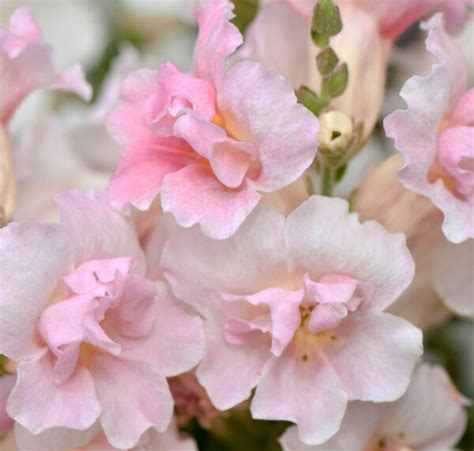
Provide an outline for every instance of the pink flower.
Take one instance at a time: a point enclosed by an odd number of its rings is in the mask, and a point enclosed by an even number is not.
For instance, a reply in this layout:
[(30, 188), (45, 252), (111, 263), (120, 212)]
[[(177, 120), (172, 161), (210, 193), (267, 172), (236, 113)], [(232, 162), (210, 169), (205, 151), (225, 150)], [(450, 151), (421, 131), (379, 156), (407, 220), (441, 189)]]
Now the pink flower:
[(363, 220), (371, 219), (378, 220), (388, 231), (406, 234), (408, 247), (413, 257), (417, 269), (413, 281), (408, 288), (389, 309), (389, 312), (406, 319), (418, 327), (424, 329), (442, 321), (453, 311), (460, 315), (474, 317), (474, 280), (472, 276), (473, 269), (474, 239), (458, 244), (450, 243), (443, 234), (441, 228), (443, 218), (441, 213), (430, 200), (407, 189), (396, 178), (396, 172), (402, 165), (403, 158), (399, 153), (391, 157), (370, 174), (357, 189), (357, 194), (354, 199), (354, 211), (358, 212)]
[(214, 405), (220, 409), (228, 409), (249, 397), (252, 389), (257, 388), (250, 408), (254, 418), (297, 422), (299, 438), (309, 444), (323, 443), (337, 432), (349, 400), (391, 401), (401, 396), (406, 389), (413, 368), (422, 351), (420, 331), (404, 320), (383, 312), (403, 291), (413, 278), (414, 267), (402, 235), (391, 235), (375, 222), (360, 224), (356, 215), (348, 214), (346, 201), (313, 196), (286, 218), (269, 207), (259, 207), (232, 238), (224, 241), (214, 241), (202, 236), (197, 229), (176, 231), (164, 247), (162, 261), (164, 274), (178, 298), (193, 305), (204, 316), (207, 333), (207, 353), (196, 372), (199, 381), (206, 389)]
[(228, 58), (243, 41), (236, 27), (229, 22), (232, 6), (227, 0), (214, 0), (197, 9), (196, 15), (200, 28), (195, 50), (192, 74), (184, 74), (170, 63), (163, 64), (159, 71), (142, 70), (132, 73), (122, 85), (122, 103), (111, 115), (108, 122), (111, 133), (125, 148), (109, 189), (110, 202), (120, 209), (128, 202), (142, 210), (147, 209), (156, 195), (160, 192), (163, 209), (172, 213), (180, 226), (187, 227), (199, 223), (204, 233), (212, 238), (221, 239), (231, 236), (258, 203), (262, 192), (276, 191), (296, 180), (312, 162), (316, 153), (318, 120), (297, 102), (291, 86), (280, 76), (253, 62), (240, 62), (227, 70), (226, 65)]
[(408, 106), (406, 110), (398, 110), (387, 117), (384, 122), (387, 136), (394, 139), (396, 148), (402, 153), (405, 159), (405, 165), (399, 172), (399, 179), (408, 188), (429, 198), (444, 214), (443, 232), (450, 241), (458, 243), (474, 236), (474, 89), (466, 90), (467, 76), (462, 53), (455, 43), (444, 31), (442, 15), (437, 15), (423, 26), (428, 32), (426, 47), (437, 59), (430, 75), (423, 77), (416, 76), (407, 81), (400, 94)]
[(0, 352), (18, 362), (16, 383), (8, 399), (7, 413), (29, 433), (36, 435), (38, 440), (44, 440), (43, 433), (51, 440), (88, 440), (99, 423), (111, 445), (120, 448), (133, 447), (147, 428), (165, 431), (172, 417), (173, 403), (166, 379), (189, 370), (198, 363), (203, 352), (201, 321), (170, 300), (164, 288), (146, 279), (144, 259), (132, 223), (110, 208), (104, 195), (71, 191), (57, 197), (62, 224), (12, 223), (0, 231)]
[(20, 7), (10, 18), (8, 30), (0, 27), (0, 122), (6, 123), (22, 100), (32, 91), (41, 87), (48, 87), (54, 89), (65, 89), (75, 92), (87, 100), (91, 99), (92, 93), (91, 88), (85, 80), (82, 70), (77, 64), (58, 76), (54, 67), (51, 48), (43, 41), (41, 30), (33, 18), (29, 7)]
[(298, 439), (296, 428), (290, 427), (284, 434), (280, 440), (284, 451), (332, 451), (336, 450), (369, 451), (438, 450), (449, 449), (456, 444), (462, 435), (467, 423), (467, 417), (464, 407), (469, 402), (459, 394), (442, 367), (422, 364), (416, 368), (407, 391), (402, 398), (392, 403), (382, 403), (378, 404), (358, 402), (350, 403), (339, 431), (332, 439), (321, 445), (315, 446), (307, 446)]

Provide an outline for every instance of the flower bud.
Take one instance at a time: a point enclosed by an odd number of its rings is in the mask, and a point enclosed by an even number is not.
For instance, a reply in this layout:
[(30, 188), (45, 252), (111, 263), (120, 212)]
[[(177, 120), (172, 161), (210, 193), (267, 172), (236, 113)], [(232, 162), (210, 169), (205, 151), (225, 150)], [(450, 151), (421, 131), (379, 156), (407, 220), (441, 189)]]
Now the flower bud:
[(320, 118), (320, 129), (318, 135), (318, 139), (321, 147), (333, 151), (339, 149), (346, 149), (350, 144), (353, 134), (353, 128), (352, 119), (347, 114), (337, 111), (329, 111), (322, 114)]

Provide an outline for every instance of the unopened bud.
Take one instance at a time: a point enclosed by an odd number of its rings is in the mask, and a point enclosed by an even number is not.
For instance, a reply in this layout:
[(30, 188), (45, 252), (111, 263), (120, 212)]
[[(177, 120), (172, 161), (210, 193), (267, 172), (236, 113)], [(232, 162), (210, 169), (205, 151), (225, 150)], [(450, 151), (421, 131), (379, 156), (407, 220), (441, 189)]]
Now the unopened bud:
[(337, 111), (329, 111), (322, 114), (320, 118), (320, 130), (318, 134), (318, 138), (321, 149), (332, 151), (343, 149), (344, 150), (348, 148), (353, 137), (353, 126), (352, 119), (344, 113)]

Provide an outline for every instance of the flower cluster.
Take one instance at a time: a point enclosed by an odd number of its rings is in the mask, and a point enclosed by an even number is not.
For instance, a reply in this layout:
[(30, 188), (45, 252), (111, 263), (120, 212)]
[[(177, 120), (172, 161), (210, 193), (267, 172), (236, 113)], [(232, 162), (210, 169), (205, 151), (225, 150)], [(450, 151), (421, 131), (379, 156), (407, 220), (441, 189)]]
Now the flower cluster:
[[(36, 88), (66, 89), (90, 100), (93, 93), (79, 65), (56, 76), (51, 50), (28, 6), (17, 9), (0, 36), (0, 446), (8, 450), (98, 450), (117, 449), (171, 451), (198, 449), (194, 440), (183, 433), (195, 419), (200, 428), (224, 436), (232, 417), (247, 412), (253, 428), (260, 419), (279, 430), (279, 442), (284, 451), (385, 450), (444, 450), (456, 445), (466, 428), (468, 398), (458, 392), (443, 366), (428, 364), (423, 353), (423, 330), (453, 313), (474, 318), (474, 97), (462, 51), (450, 33), (461, 30), (467, 18), (467, 0), (414, 0), (409, 2), (352, 0), (271, 0), (262, 5), (244, 34), (235, 26), (231, 0), (206, 0), (196, 5), (195, 16), (199, 29), (189, 70), (184, 71), (168, 61), (146, 67), (129, 47), (115, 63), (94, 106), (68, 126), (43, 124), (18, 141), (9, 127), (16, 108)], [(435, 57), (429, 76), (409, 78), (400, 93), (408, 108), (391, 113), (384, 121), (386, 138), (393, 138), (398, 152), (359, 182), (349, 199), (335, 197), (335, 187), (373, 133), (384, 96), (387, 68), (396, 38), (427, 13), (435, 15), (421, 26), (427, 32), (426, 49)], [(78, 189), (105, 181), (102, 190)], [(46, 157), (37, 157), (47, 147)]]

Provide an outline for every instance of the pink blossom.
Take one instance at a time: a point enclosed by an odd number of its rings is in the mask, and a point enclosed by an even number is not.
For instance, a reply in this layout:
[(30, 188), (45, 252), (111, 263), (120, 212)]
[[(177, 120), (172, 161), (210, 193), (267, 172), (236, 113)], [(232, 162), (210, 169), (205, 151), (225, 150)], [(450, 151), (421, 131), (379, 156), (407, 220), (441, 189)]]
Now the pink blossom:
[(145, 278), (145, 262), (132, 223), (110, 208), (105, 195), (72, 191), (56, 197), (61, 214), (61, 224), (11, 223), (0, 232), (0, 352), (17, 362), (17, 381), (8, 399), (7, 412), (21, 427), (41, 440), (53, 440), (89, 441), (97, 427), (102, 428), (109, 443), (116, 448), (132, 448), (148, 428), (162, 432), (168, 428), (173, 412), (173, 403), (166, 379), (189, 370), (198, 363), (203, 352), (203, 343), (200, 319), (190, 314), (170, 298), (162, 287)]
[(309, 444), (323, 443), (337, 432), (349, 400), (391, 401), (401, 396), (408, 385), (412, 370), (422, 351), (420, 331), (406, 321), (383, 312), (403, 291), (413, 279), (414, 265), (401, 234), (391, 235), (375, 222), (359, 223), (357, 215), (348, 214), (346, 201), (313, 196), (286, 218), (271, 208), (259, 207), (232, 238), (224, 241), (214, 241), (201, 235), (197, 229), (175, 231), (164, 247), (162, 261), (164, 274), (178, 298), (193, 305), (205, 318), (207, 337), (207, 353), (196, 372), (199, 381), (206, 389), (214, 405), (220, 409), (227, 409), (247, 399), (256, 386), (251, 408), (253, 418), (291, 421), (297, 423), (299, 438)]
[(44, 42), (40, 28), (33, 18), (29, 7), (19, 7), (10, 18), (8, 30), (0, 27), (0, 70), (1, 74), (0, 85), (0, 122), (6, 123), (22, 100), (32, 91), (41, 87), (48, 87), (54, 89), (63, 89), (73, 91), (87, 100), (91, 99), (92, 93), (91, 88), (85, 79), (82, 69), (76, 65), (57, 76), (53, 63), (52, 50), (48, 44)]
[(296, 428), (290, 427), (284, 434), (280, 440), (284, 451), (331, 451), (336, 450), (371, 451), (434, 450), (446, 450), (455, 445), (461, 437), (467, 422), (467, 417), (464, 407), (469, 402), (459, 394), (442, 367), (425, 364), (417, 366), (407, 391), (402, 398), (392, 403), (382, 403), (378, 404), (359, 402), (350, 403), (340, 429), (336, 435), (324, 444), (316, 446), (305, 445), (298, 438)]
[(474, 317), (474, 285), (473, 270), (474, 240), (468, 240), (458, 244), (450, 243), (441, 231), (443, 216), (430, 200), (405, 188), (396, 178), (396, 173), (403, 164), (403, 157), (399, 154), (395, 154), (387, 160), (369, 175), (358, 188), (354, 201), (354, 211), (358, 212), (363, 220), (371, 219), (378, 220), (388, 231), (404, 233), (407, 238), (407, 245), (413, 257), (417, 269), (413, 281), (408, 288), (389, 309), (389, 312), (406, 319), (418, 327), (425, 329), (442, 321), (453, 311), (458, 314), (470, 317)]
[(227, 69), (227, 59), (242, 42), (242, 37), (236, 27), (229, 22), (232, 8), (228, 0), (214, 0), (196, 9), (196, 15), (200, 29), (195, 49), (192, 74), (183, 73), (170, 63), (163, 64), (159, 71), (141, 70), (130, 74), (122, 86), (122, 103), (111, 115), (108, 122), (109, 129), (115, 138), (124, 148), (117, 170), (112, 179), (109, 190), (110, 201), (118, 209), (129, 203), (142, 210), (148, 209), (155, 196), (160, 192), (163, 209), (172, 213), (180, 226), (189, 227), (198, 223), (205, 234), (213, 238), (222, 239), (232, 235), (258, 203), (262, 192), (276, 191), (296, 180), (312, 162), (316, 152), (318, 120), (297, 102), (291, 85), (279, 75), (266, 69), (260, 64), (243, 61)]
[(399, 172), (399, 179), (408, 188), (429, 198), (444, 213), (443, 232), (450, 241), (458, 243), (474, 236), (474, 107), (474, 89), (466, 89), (467, 79), (466, 69), (462, 53), (455, 43), (444, 31), (442, 15), (437, 15), (422, 26), (429, 32), (426, 42), (427, 49), (438, 59), (428, 76), (424, 77), (415, 76), (406, 82), (400, 94), (407, 104), (407, 109), (395, 111), (384, 120), (386, 135), (394, 139), (396, 148), (402, 153), (405, 159), (405, 165)]

